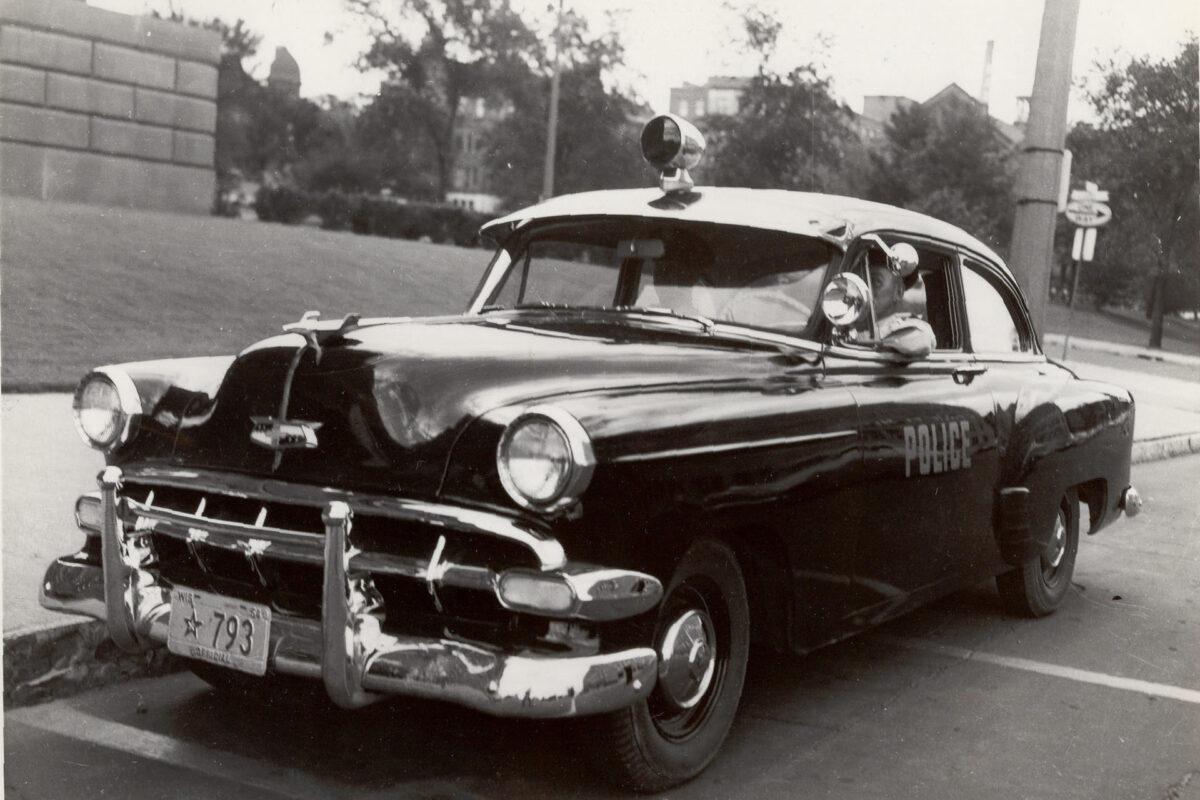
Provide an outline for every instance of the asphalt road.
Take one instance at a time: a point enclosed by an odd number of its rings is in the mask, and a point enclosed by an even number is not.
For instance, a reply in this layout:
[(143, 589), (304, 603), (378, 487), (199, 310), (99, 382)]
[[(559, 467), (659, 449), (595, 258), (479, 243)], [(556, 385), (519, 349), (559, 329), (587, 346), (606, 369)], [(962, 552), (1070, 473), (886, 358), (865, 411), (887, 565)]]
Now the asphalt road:
[[(1004, 617), (990, 584), (959, 594), (859, 638), (802, 658), (755, 654), (740, 716), (719, 760), (697, 780), (669, 795), (684, 798), (1091, 798), (1200, 798), (1200, 506), (1195, 498), (1200, 456), (1137, 466), (1134, 479), (1148, 500), (1147, 512), (1082, 542), (1074, 588), (1057, 615), (1035, 622)], [(357, 711), (234, 704), (188, 674), (138, 681), (4, 714), (5, 790), (11, 798), (312, 797), (605, 797), (615, 792), (585, 766), (587, 751), (595, 746), (585, 721), (573, 724), (499, 721), (435, 703), (392, 702)]]

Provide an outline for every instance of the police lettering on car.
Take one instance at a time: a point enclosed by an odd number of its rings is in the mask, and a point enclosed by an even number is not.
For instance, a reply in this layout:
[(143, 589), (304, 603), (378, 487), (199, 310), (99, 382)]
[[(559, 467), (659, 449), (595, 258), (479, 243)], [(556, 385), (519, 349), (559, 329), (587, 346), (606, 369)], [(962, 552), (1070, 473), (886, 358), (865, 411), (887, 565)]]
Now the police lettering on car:
[(970, 435), (970, 423), (966, 420), (952, 420), (947, 422), (904, 426), (905, 477), (910, 477), (915, 473), (921, 475), (936, 474), (959, 469), (969, 468), (971, 464)]

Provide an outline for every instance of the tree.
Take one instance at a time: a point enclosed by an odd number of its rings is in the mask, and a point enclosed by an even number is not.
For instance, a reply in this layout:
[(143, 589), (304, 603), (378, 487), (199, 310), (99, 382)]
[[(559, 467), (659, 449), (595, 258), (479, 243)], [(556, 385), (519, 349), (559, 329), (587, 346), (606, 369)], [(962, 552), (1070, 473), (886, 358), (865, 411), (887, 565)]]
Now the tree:
[(1008, 241), (1012, 223), (1012, 144), (997, 130), (984, 107), (968, 99), (950, 99), (935, 106), (915, 104), (897, 111), (886, 125), (883, 151), (871, 154), (871, 170), (867, 194), (872, 199), (919, 211), (960, 226), (1000, 251)]
[(702, 172), (704, 179), (718, 185), (822, 191), (845, 191), (851, 179), (844, 172), (847, 150), (857, 144), (848, 124), (850, 112), (832, 97), (830, 81), (812, 64), (798, 65), (781, 74), (771, 67), (782, 25), (776, 18), (754, 7), (743, 14), (745, 47), (758, 54), (760, 66), (741, 96), (737, 115), (709, 115), (703, 122), (712, 155)]
[[(1135, 284), (1140, 281), (1148, 296), (1148, 312), (1151, 319), (1150, 347), (1161, 348), (1165, 313), (1197, 300), (1200, 283), (1200, 139), (1200, 105), (1196, 78), (1198, 70), (1197, 39), (1193, 35), (1173, 58), (1154, 61), (1144, 57), (1100, 65), (1101, 75), (1087, 96), (1099, 120), (1095, 126), (1076, 126), (1068, 142), (1077, 151), (1074, 172), (1095, 181), (1110, 191), (1113, 220), (1101, 233), (1100, 259)], [(1093, 283), (1102, 278), (1104, 272), (1091, 270)]]
[[(615, 30), (593, 37), (584, 18), (566, 13), (561, 34), (560, 74), (561, 88), (555, 156), (555, 189), (557, 193), (647, 185), (654, 178), (643, 162), (636, 141), (649, 111), (614, 85), (605, 86), (614, 69), (623, 63), (624, 49)], [(550, 82), (549, 64), (530, 71), (523, 82), (509, 88), (512, 110), (488, 135), (488, 159), (498, 167), (493, 172), (494, 188), (510, 208), (536, 201), (541, 191), (546, 143)]]
[(363, 68), (377, 68), (386, 71), (385, 88), (375, 102), (382, 103), (377, 119), (403, 119), (433, 159), (437, 199), (443, 201), (451, 185), (456, 153), (453, 139), (455, 123), (465, 98), (495, 96), (541, 60), (539, 41), (507, 0), (399, 0), (393, 12), (384, 11), (378, 0), (346, 0), (350, 9), (364, 16), (372, 26), (372, 42), (362, 61)]

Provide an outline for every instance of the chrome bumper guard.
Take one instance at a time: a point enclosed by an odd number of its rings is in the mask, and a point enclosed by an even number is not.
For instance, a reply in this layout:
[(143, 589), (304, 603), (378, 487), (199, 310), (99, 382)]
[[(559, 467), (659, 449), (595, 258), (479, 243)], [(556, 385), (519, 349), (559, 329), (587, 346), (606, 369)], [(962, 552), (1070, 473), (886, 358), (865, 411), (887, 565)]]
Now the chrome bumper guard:
[[(423, 571), (405, 560), (355, 549), (351, 537), (353, 510), (348, 502), (333, 499), (324, 509), (322, 619), (318, 621), (284, 614), (273, 615), (267, 665), (275, 672), (321, 679), (332, 701), (345, 708), (359, 707), (387, 695), (398, 694), (444, 700), (500, 716), (527, 717), (581, 716), (624, 708), (649, 694), (657, 680), (657, 653), (648, 646), (611, 653), (565, 654), (510, 650), (452, 639), (393, 635), (383, 631), (382, 602), (373, 587), (371, 572), (382, 570), (433, 582), (460, 571), (454, 583), (492, 589), (499, 577), (482, 568), (431, 564)], [(112, 640), (125, 651), (138, 652), (167, 643), (171, 604), (168, 590), (147, 567), (153, 560), (148, 533), (186, 534), (233, 549), (254, 549), (249, 533), (271, 543), (280, 556), (309, 561), (311, 548), (289, 540), (290, 532), (244, 526), (204, 518), (189, 527), (186, 515), (151, 508), (120, 497), (121, 470), (109, 466), (100, 476), (100, 529), (103, 568), (70, 556), (58, 559), (48, 569), (41, 590), (41, 604), (47, 608), (106, 620)], [(662, 585), (651, 576), (620, 570), (592, 568), (566, 562), (544, 573), (567, 582), (577, 600), (561, 618), (620, 619), (650, 610), (662, 596)], [(128, 526), (122, 517), (133, 516), (134, 524)]]

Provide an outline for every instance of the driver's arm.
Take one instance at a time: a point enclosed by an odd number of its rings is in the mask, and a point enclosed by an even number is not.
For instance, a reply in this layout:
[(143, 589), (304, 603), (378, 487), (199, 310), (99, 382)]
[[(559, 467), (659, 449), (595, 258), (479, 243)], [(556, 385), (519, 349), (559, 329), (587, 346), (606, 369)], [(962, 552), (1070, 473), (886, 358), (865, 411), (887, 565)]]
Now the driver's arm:
[(936, 347), (936, 337), (931, 326), (923, 320), (908, 314), (895, 314), (879, 322), (879, 344), (884, 348), (916, 358), (922, 358), (929, 355)]

